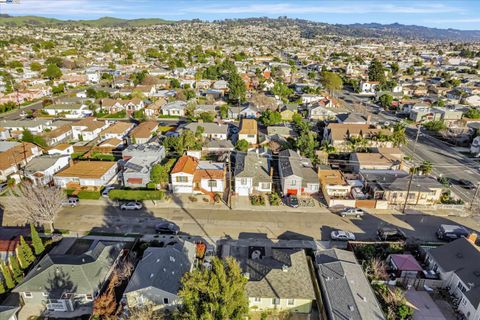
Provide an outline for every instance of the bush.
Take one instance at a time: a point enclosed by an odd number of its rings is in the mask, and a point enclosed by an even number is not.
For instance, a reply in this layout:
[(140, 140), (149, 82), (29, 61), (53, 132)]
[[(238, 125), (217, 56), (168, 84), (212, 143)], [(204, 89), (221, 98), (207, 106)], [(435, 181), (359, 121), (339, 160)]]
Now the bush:
[(280, 196), (279, 197), (278, 193), (274, 192), (269, 195), (269, 202), (271, 206), (279, 206), (281, 203), (282, 202)]
[(115, 200), (138, 200), (136, 201), (145, 200), (162, 200), (165, 195), (163, 191), (159, 190), (111, 190), (109, 193), (109, 198)]
[(260, 206), (264, 206), (265, 204), (265, 199), (263, 195), (254, 195), (250, 196), (251, 205)]
[(192, 202), (197, 202), (198, 201), (197, 197), (193, 196), (189, 196), (188, 199)]
[(81, 199), (97, 200), (99, 199), (101, 195), (99, 191), (87, 191), (83, 190), (78, 193), (78, 198)]
[(152, 190), (158, 189), (157, 188), (157, 184), (153, 182), (149, 182), (148, 184), (147, 182), (146, 188)]

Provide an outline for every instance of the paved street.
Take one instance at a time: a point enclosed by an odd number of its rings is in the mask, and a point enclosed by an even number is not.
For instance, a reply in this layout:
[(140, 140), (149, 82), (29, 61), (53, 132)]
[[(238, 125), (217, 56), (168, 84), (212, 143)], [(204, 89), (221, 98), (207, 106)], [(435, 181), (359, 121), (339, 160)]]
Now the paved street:
[(60, 229), (68, 229), (74, 232), (83, 233), (90, 231), (153, 233), (155, 224), (163, 219), (174, 222), (180, 226), (182, 232), (207, 238), (217, 238), (227, 236), (234, 238), (244, 237), (249, 233), (263, 234), (273, 239), (293, 239), (312, 238), (316, 240), (328, 240), (331, 229), (338, 229), (347, 230), (355, 233), (358, 239), (374, 239), (377, 227), (387, 225), (395, 225), (404, 230), (409, 237), (429, 241), (435, 241), (435, 232), (440, 224), (449, 223), (458, 223), (480, 232), (480, 223), (471, 218), (449, 217), (441, 217), (418, 214), (395, 215), (389, 214), (369, 214), (361, 219), (354, 219), (342, 218), (325, 209), (320, 209), (316, 212), (279, 212), (227, 210), (189, 209), (171, 209), (157, 208), (146, 211), (121, 211), (113, 207), (92, 206), (82, 205), (77, 207), (63, 209), (56, 222), (56, 227)]

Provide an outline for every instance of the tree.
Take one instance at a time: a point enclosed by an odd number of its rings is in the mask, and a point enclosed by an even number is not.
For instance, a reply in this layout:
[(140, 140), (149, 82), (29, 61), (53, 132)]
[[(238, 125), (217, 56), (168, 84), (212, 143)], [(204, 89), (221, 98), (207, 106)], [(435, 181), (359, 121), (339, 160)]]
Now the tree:
[(182, 279), (182, 287), (178, 295), (182, 299), (183, 303), (176, 314), (174, 315), (174, 319), (181, 320), (199, 319), (220, 320), (226, 319), (237, 320), (244, 319), (248, 313), (248, 300), (245, 289), (247, 280), (242, 273), (239, 265), (233, 257), (229, 257), (224, 261), (219, 258), (212, 259), (212, 264), (211, 268), (197, 269), (185, 274)]
[(42, 65), (40, 63), (33, 61), (30, 65), (30, 69), (33, 71), (37, 72), (42, 70)]
[(234, 71), (230, 76), (228, 84), (229, 92), (229, 99), (232, 100), (237, 100), (244, 101), (246, 93), (246, 87), (245, 83), (238, 73)]
[(327, 72), (322, 72), (321, 79), (322, 84), (325, 88), (325, 89), (329, 90), (330, 94), (333, 95), (335, 91), (341, 90), (343, 87), (343, 82), (341, 78), (337, 73), (333, 72), (329, 72), (325, 71)]
[(385, 78), (385, 74), (383, 65), (378, 59), (374, 59), (370, 64), (368, 69), (368, 73), (369, 81), (376, 81), (382, 83), (384, 83), (386, 79)]
[(410, 76), (414, 74), (415, 73), (415, 69), (411, 66), (407, 68), (405, 72), (406, 75), (410, 75)]
[(4, 262), (1, 262), (0, 266), (1, 272), (7, 288), (9, 289), (13, 289), (15, 287), (15, 283), (13, 279), (12, 275), (9, 269)]
[(383, 94), (379, 99), (380, 104), (383, 108), (387, 109), (391, 107), (393, 101), (393, 97), (389, 94)]
[(293, 90), (288, 87), (287, 85), (282, 82), (278, 81), (277, 80), (274, 84), (274, 88), (273, 86), (272, 91), (273, 94), (282, 98), (286, 98), (292, 94), (293, 94)]
[(208, 123), (214, 122), (214, 115), (210, 112), (201, 112), (199, 116), (202, 121)]
[(315, 152), (319, 144), (316, 133), (309, 131), (303, 130), (297, 140), (296, 145), (297, 149), (299, 149), (301, 153), (304, 157), (307, 157), (312, 160), (312, 161), (316, 159), (316, 155)]
[(242, 152), (247, 152), (248, 150), (249, 144), (247, 140), (242, 139), (238, 141), (237, 141), (236, 145), (236, 149)]
[(430, 131), (438, 132), (446, 129), (446, 126), (443, 121), (439, 120), (435, 120), (427, 122), (424, 125), (425, 128)]
[(5, 200), (4, 204), (7, 212), (19, 220), (36, 225), (45, 223), (49, 225), (50, 231), (54, 232), (54, 221), (57, 215), (62, 209), (62, 202), (66, 201), (66, 196), (63, 190), (57, 187), (43, 186), (37, 186), (28, 182), (22, 184), (11, 190), (9, 195)]
[(170, 87), (173, 88), (179, 88), (180, 86), (180, 84), (179, 80), (178, 80), (174, 78), (170, 79)]
[(23, 278), (23, 273), (19, 265), (19, 263), (16, 257), (17, 256), (11, 255), (9, 258), (9, 267), (12, 273), (14, 279), (16, 283), (20, 283)]
[(419, 166), (418, 170), (422, 172), (423, 175), (428, 175), (432, 172), (433, 168), (433, 164), (429, 161), (423, 161), (421, 165)]
[(25, 260), (29, 265), (35, 261), (35, 257), (30, 246), (21, 235), (20, 238), (19, 244), (22, 249), (22, 251), (24, 255)]
[(0, 295), (6, 292), (5, 287), (2, 281), (0, 279)]
[(169, 182), (169, 170), (164, 166), (160, 164), (155, 164), (152, 168), (150, 175), (151, 182), (155, 183), (156, 184), (165, 184)]
[(297, 113), (295, 113), (292, 117), (292, 122), (297, 126), (299, 126), (300, 123), (302, 123), (303, 118), (301, 114)]
[(228, 119), (229, 117), (229, 106), (227, 104), (220, 106), (220, 114), (222, 119)]
[(159, 310), (154, 309), (154, 308), (151, 304), (147, 304), (143, 306), (137, 306), (133, 308), (129, 309), (129, 319), (142, 320), (163, 320), (164, 318)]
[(407, 140), (404, 126), (400, 124), (399, 124), (394, 127), (394, 130), (390, 138), (396, 148), (397, 147), (406, 144)]
[(391, 69), (393, 74), (396, 75), (398, 72), (400, 68), (399, 69), (399, 64), (396, 62), (394, 62), (390, 64)]
[(278, 124), (282, 122), (282, 120), (281, 113), (277, 111), (272, 111), (269, 109), (268, 109), (262, 113), (259, 119), (259, 121), (265, 125), (266, 126), (270, 126)]
[(47, 78), (51, 80), (59, 79), (62, 75), (62, 73), (60, 69), (57, 65), (53, 64), (49, 64), (47, 67), (47, 68), (43, 75)]
[(480, 119), (480, 109), (475, 108), (471, 108), (465, 112), (464, 116), (465, 118), (474, 119)]
[(33, 224), (30, 224), (31, 233), (32, 245), (34, 249), (35, 255), (40, 255), (45, 249), (45, 247), (42, 240), (39, 235), (36, 229)]

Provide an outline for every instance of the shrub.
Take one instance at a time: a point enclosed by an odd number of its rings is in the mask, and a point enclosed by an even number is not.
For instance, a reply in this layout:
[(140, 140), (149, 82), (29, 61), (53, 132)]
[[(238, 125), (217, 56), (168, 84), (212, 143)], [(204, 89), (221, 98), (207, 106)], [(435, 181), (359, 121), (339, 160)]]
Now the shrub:
[(98, 200), (99, 199), (101, 195), (100, 192), (96, 191), (89, 191), (83, 190), (78, 193), (78, 197), (79, 199), (83, 199)]
[(279, 206), (281, 203), (281, 199), (278, 193), (274, 192), (269, 195), (269, 202), (271, 206)]
[(197, 197), (193, 196), (189, 196), (188, 199), (192, 202), (197, 202), (198, 201)]
[(265, 199), (263, 195), (254, 195), (250, 196), (251, 205), (260, 206), (264, 206), (265, 204)]
[(136, 201), (145, 200), (162, 200), (165, 195), (163, 191), (159, 190), (111, 190), (109, 193), (109, 198), (115, 200), (138, 200)]

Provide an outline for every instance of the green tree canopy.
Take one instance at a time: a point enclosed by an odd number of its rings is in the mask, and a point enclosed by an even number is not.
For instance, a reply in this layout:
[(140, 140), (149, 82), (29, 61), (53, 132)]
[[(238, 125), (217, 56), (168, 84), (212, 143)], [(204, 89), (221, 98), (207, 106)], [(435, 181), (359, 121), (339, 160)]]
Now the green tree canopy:
[(379, 99), (380, 104), (383, 108), (387, 109), (391, 107), (393, 101), (393, 97), (391, 95), (387, 94), (383, 94)]
[(293, 94), (293, 90), (288, 87), (287, 85), (282, 82), (278, 81), (276, 81), (272, 90), (272, 93), (282, 98), (286, 98), (292, 94)]
[(322, 72), (321, 77), (321, 81), (324, 87), (332, 94), (336, 91), (341, 90), (343, 87), (343, 82), (341, 78), (337, 73), (325, 71), (326, 72)]
[(15, 283), (14, 281), (10, 270), (4, 262), (1, 262), (0, 267), (3, 279), (4, 279), (6, 286), (8, 289), (12, 289), (15, 287)]
[(476, 108), (470, 108), (466, 113), (465, 111), (464, 117), (471, 119), (480, 119), (480, 110)]
[(20, 267), (17, 259), (15, 255), (11, 255), (9, 258), (9, 267), (11, 271), (11, 273), (15, 281), (15, 282), (19, 283), (22, 279), (23, 277), (23, 273)]
[(33, 224), (30, 224), (31, 233), (32, 245), (34, 249), (35, 255), (39, 256), (38, 255), (42, 254), (45, 249), (45, 247), (42, 240), (39, 235), (37, 230), (36, 229)]
[(278, 124), (282, 122), (282, 120), (280, 112), (276, 111), (272, 111), (269, 109), (268, 109), (262, 113), (259, 119), (259, 121), (265, 125), (266, 126), (270, 126)]
[(242, 139), (238, 141), (237, 141), (236, 145), (236, 149), (242, 152), (247, 152), (248, 150), (249, 144), (247, 140)]
[(230, 75), (228, 84), (229, 92), (229, 99), (232, 100), (237, 100), (244, 101), (246, 93), (246, 87), (245, 83), (238, 73), (236, 72), (235, 72)]
[(49, 64), (47, 67), (47, 68), (43, 75), (47, 78), (51, 80), (58, 79), (62, 76), (62, 73), (60, 69), (57, 65), (53, 64)]
[(248, 313), (248, 300), (245, 289), (247, 280), (242, 273), (239, 265), (231, 256), (224, 261), (219, 258), (212, 259), (212, 268), (197, 269), (184, 275), (182, 279), (182, 287), (179, 293), (183, 303), (173, 318), (177, 320), (225, 320), (223, 319), (237, 320), (244, 319)]
[(368, 73), (369, 81), (377, 81), (381, 83), (384, 83), (386, 79), (385, 78), (384, 66), (383, 65), (378, 59), (374, 59), (370, 64), (368, 69)]

